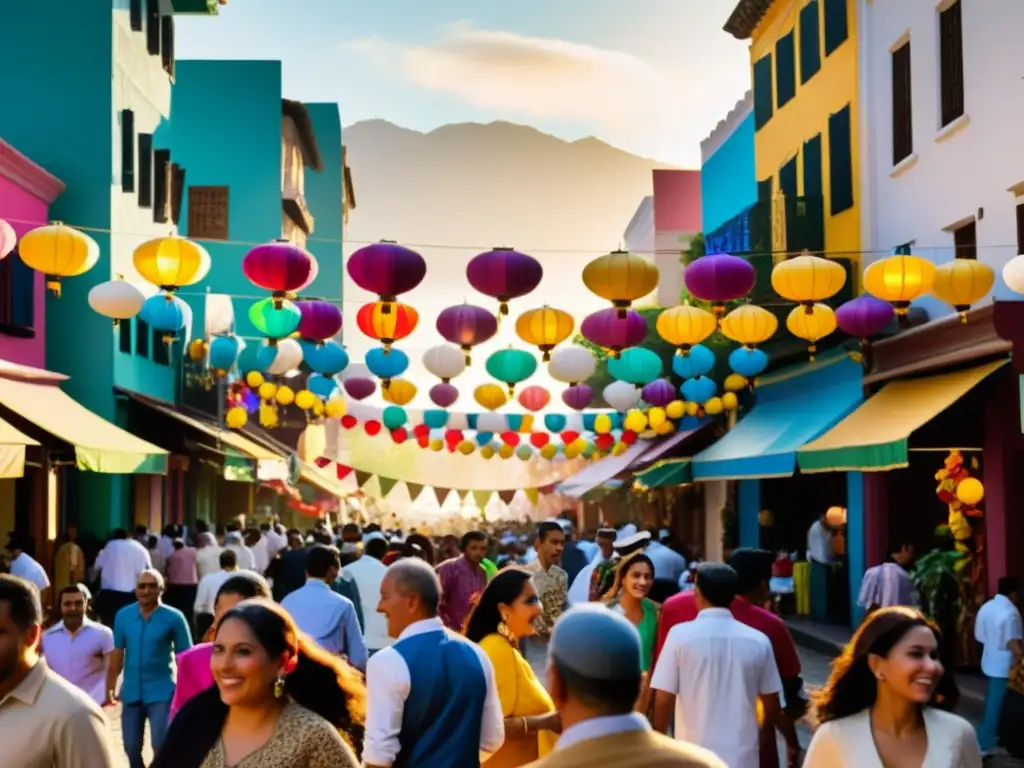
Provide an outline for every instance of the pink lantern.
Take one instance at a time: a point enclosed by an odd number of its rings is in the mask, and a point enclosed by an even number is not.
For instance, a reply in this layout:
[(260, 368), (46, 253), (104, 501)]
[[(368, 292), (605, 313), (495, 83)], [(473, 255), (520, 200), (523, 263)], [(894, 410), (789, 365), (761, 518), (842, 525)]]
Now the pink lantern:
[[(582, 411), (590, 405), (593, 399), (593, 390), (588, 384), (578, 384), (567, 388), (562, 394), (562, 401), (569, 407), (578, 411)], [(618, 310), (614, 308), (608, 311), (617, 312)]]
[(315, 278), (318, 269), (315, 257), (304, 249), (286, 240), (279, 239), (256, 247), (247, 252), (243, 259), (242, 266), (245, 276), (256, 286), (272, 292), (275, 308), (280, 309), (285, 296), (306, 286)]
[(355, 400), (363, 400), (373, 394), (376, 389), (376, 384), (374, 380), (362, 377), (352, 377), (344, 380), (343, 385), (347, 394)]
[(687, 291), (695, 298), (712, 303), (712, 310), (718, 318), (725, 312), (725, 303), (741, 298), (751, 291), (756, 281), (756, 272), (751, 264), (743, 258), (727, 254), (710, 254), (697, 259), (686, 267), (684, 278)]
[(296, 303), (301, 315), (299, 325), (297, 330), (301, 338), (312, 341), (321, 341), (332, 338), (341, 330), (343, 322), (342, 311), (339, 307), (329, 302), (320, 300), (297, 301)]
[(456, 402), (459, 396), (459, 391), (455, 386), (449, 383), (439, 383), (430, 388), (429, 397), (434, 404), (441, 408), (448, 408)]
[(15, 247), (17, 242), (17, 236), (15, 230), (7, 221), (0, 219), (0, 260), (9, 255)]
[(592, 313), (584, 319), (581, 326), (581, 334), (593, 344), (611, 351), (613, 357), (618, 357), (623, 349), (641, 344), (644, 340), (647, 332), (646, 320), (634, 310), (623, 310), (615, 308), (609, 308)]
[(509, 248), (497, 248), (473, 258), (467, 266), (467, 279), (476, 290), (499, 301), (499, 316), (508, 315), (507, 301), (528, 294), (538, 287), (543, 276), (543, 269), (540, 263), (532, 257)]
[(533, 412), (538, 412), (547, 406), (551, 399), (548, 390), (543, 387), (535, 385), (531, 385), (522, 390), (518, 397), (518, 402), (527, 410)]
[(471, 360), (471, 348), (486, 341), (497, 333), (498, 326), (496, 317), (482, 307), (466, 304), (446, 308), (437, 316), (436, 327), (441, 336), (451, 343), (460, 347), (465, 352), (467, 365)]
[(670, 382), (663, 378), (660, 378), (645, 385), (642, 390), (642, 399), (651, 406), (658, 407), (664, 407), (677, 398), (675, 388)]
[(367, 291), (374, 293), (384, 305), (381, 310), (383, 314), (389, 314), (399, 295), (415, 289), (422, 281), (426, 273), (426, 264), (422, 256), (416, 252), (391, 241), (381, 241), (359, 249), (348, 258), (347, 269), (350, 276), (357, 285)]

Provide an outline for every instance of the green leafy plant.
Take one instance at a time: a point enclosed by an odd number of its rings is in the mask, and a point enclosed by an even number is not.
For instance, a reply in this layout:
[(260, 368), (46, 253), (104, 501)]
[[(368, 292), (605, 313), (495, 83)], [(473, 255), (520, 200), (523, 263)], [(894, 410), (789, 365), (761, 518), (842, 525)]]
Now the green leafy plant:
[(960, 561), (964, 558), (961, 552), (935, 549), (919, 558), (911, 575), (913, 581), (920, 594), (923, 612), (942, 628), (957, 626), (962, 608), (962, 602), (959, 573)]

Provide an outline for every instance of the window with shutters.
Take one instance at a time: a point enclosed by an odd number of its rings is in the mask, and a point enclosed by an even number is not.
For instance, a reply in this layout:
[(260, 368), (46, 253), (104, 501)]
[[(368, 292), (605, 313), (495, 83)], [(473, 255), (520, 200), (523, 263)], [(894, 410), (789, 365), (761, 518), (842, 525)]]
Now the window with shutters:
[(185, 176), (185, 170), (178, 165), (172, 163), (171, 178), (172, 178), (171, 187), (170, 213), (172, 222), (176, 225), (180, 224), (181, 210), (184, 190)]
[(960, 0), (956, 1), (940, 13), (939, 25), (940, 35), (940, 66), (941, 126), (944, 127), (964, 114), (964, 73), (961, 4)]
[(216, 240), (227, 240), (229, 231), (229, 188), (225, 186), (214, 187), (204, 186), (189, 186), (188, 191), (188, 235), (197, 239)]
[(121, 353), (132, 354), (133, 348), (133, 326), (136, 318), (130, 318), (120, 321), (118, 328), (119, 332), (119, 349)]
[(775, 49), (776, 65), (776, 94), (777, 108), (781, 108), (795, 97), (796, 92), (795, 51), (794, 31), (790, 31), (788, 34), (778, 39)]
[(805, 83), (820, 70), (821, 59), (820, 50), (819, 11), (818, 0), (812, 0), (800, 11), (799, 22), (800, 52), (800, 82)]
[(753, 69), (755, 128), (757, 130), (764, 126), (771, 119), (773, 112), (773, 84), (772, 57), (770, 53), (755, 63)]
[(976, 221), (972, 220), (953, 231), (954, 237), (955, 257), (959, 259), (966, 259), (977, 260), (977, 242)]
[(175, 53), (174, 49), (175, 25), (174, 17), (170, 15), (160, 17), (161, 49), (162, 67), (170, 76), (173, 79), (175, 71)]
[(140, 356), (149, 357), (149, 348), (151, 333), (150, 328), (146, 322), (136, 315), (135, 320), (135, 353)]
[(135, 186), (135, 141), (134, 114), (132, 110), (121, 110), (121, 180), (123, 192), (134, 192)]
[(911, 46), (909, 40), (892, 52), (892, 107), (893, 165), (895, 166), (913, 153), (912, 107), (911, 57)]
[(770, 177), (766, 179), (758, 181), (757, 192), (758, 202), (770, 202), (773, 195), (773, 179)]
[(143, 0), (130, 0), (130, 26), (133, 31), (141, 31), (143, 28)]
[(820, 134), (803, 143), (803, 197), (821, 197), (823, 188), (822, 175), (822, 140)]
[(160, 55), (161, 33), (161, 25), (160, 0), (146, 0), (146, 27), (147, 49), (150, 55)]
[(153, 203), (153, 157), (152, 134), (139, 133), (138, 138), (138, 162), (139, 172), (138, 205), (143, 208), (150, 208)]
[(35, 298), (35, 272), (26, 266), (15, 250), (0, 262), (0, 333), (23, 338), (31, 338), (35, 336), (34, 326)]
[(797, 195), (797, 158), (795, 155), (779, 170), (779, 190), (786, 196), (794, 199)]
[(152, 331), (151, 345), (152, 351), (152, 361), (158, 364), (165, 365), (170, 365), (170, 345), (164, 339), (164, 333), (154, 328)]
[(849, 105), (829, 117), (829, 163), (831, 200), (830, 207), (831, 214), (835, 215), (847, 210), (853, 206), (852, 144), (850, 106)]
[(171, 151), (163, 149), (154, 151), (154, 165), (155, 171), (154, 178), (153, 221), (159, 223), (167, 223), (171, 218), (171, 207), (173, 176), (173, 167), (171, 163)]
[(824, 0), (824, 33), (825, 55), (828, 56), (848, 39), (848, 15), (847, 0)]

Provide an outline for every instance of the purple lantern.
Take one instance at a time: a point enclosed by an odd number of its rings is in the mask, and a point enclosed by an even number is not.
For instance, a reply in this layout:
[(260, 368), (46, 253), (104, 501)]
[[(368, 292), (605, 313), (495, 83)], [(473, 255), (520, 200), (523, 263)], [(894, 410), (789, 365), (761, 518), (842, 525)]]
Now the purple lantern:
[(460, 347), (465, 354), (467, 365), (471, 362), (470, 354), (472, 347), (488, 340), (496, 334), (498, 329), (497, 318), (484, 308), (467, 304), (463, 304), (446, 308), (437, 316), (436, 327), (439, 334), (449, 342)]
[(356, 284), (365, 290), (376, 294), (384, 305), (381, 310), (383, 314), (389, 314), (397, 296), (412, 290), (422, 282), (426, 273), (426, 263), (419, 253), (390, 241), (383, 241), (362, 247), (351, 255), (347, 264), (349, 275)]
[(300, 290), (311, 283), (317, 277), (318, 267), (315, 257), (304, 249), (286, 240), (280, 239), (257, 246), (248, 251), (243, 259), (242, 266), (245, 276), (256, 286), (273, 292), (274, 306), (279, 309), (286, 294)]
[[(590, 405), (593, 399), (593, 390), (588, 384), (578, 384), (568, 387), (562, 394), (562, 401), (569, 407), (578, 411), (582, 411)], [(616, 312), (619, 310), (612, 308), (611, 312)]]
[(468, 282), (478, 291), (499, 301), (499, 315), (508, 315), (509, 311), (507, 304), (509, 300), (529, 294), (539, 285), (543, 276), (543, 269), (540, 263), (532, 257), (509, 248), (497, 248), (472, 258), (466, 269)]
[(638, 312), (631, 310), (626, 311), (624, 316), (621, 315), (622, 310), (614, 307), (595, 312), (585, 318), (581, 325), (581, 334), (590, 342), (600, 347), (611, 350), (613, 357), (617, 357), (623, 349), (641, 344), (644, 340), (647, 332), (646, 320)]
[(752, 265), (743, 258), (727, 254), (710, 254), (699, 258), (687, 266), (683, 276), (687, 291), (697, 299), (711, 302), (714, 314), (719, 317), (724, 313), (725, 303), (741, 298), (751, 291), (756, 281), (756, 273)]
[(441, 408), (447, 408), (454, 404), (459, 396), (459, 391), (455, 386), (449, 383), (439, 383), (430, 388), (429, 397), (434, 404)]
[(654, 407), (664, 407), (677, 398), (674, 386), (664, 378), (660, 378), (645, 385), (642, 390), (642, 398), (645, 402)]
[(343, 322), (342, 311), (339, 307), (327, 301), (318, 300), (296, 301), (301, 316), (297, 331), (302, 339), (319, 342), (333, 337), (341, 330)]
[(891, 304), (868, 294), (864, 294), (841, 305), (836, 311), (837, 324), (845, 334), (865, 340), (880, 333), (888, 326), (895, 316), (895, 310)]
[(355, 400), (361, 400), (365, 399), (375, 392), (376, 386), (374, 380), (362, 377), (353, 377), (344, 380), (343, 385), (347, 394)]

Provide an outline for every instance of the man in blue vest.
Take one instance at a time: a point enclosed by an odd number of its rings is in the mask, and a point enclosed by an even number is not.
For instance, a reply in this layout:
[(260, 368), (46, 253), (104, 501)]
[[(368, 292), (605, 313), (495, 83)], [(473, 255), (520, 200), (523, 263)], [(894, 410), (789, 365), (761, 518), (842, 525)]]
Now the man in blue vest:
[(390, 565), (381, 585), (378, 612), (386, 615), (389, 635), (398, 641), (374, 655), (367, 665), (368, 706), (363, 757), (366, 768), (407, 768), (414, 765), (435, 768), (479, 768), (482, 754), (494, 753), (504, 742), (504, 723), (493, 668), (485, 653), (476, 645), (446, 629), (437, 615), (442, 586), (434, 570), (419, 558), (407, 558)]

